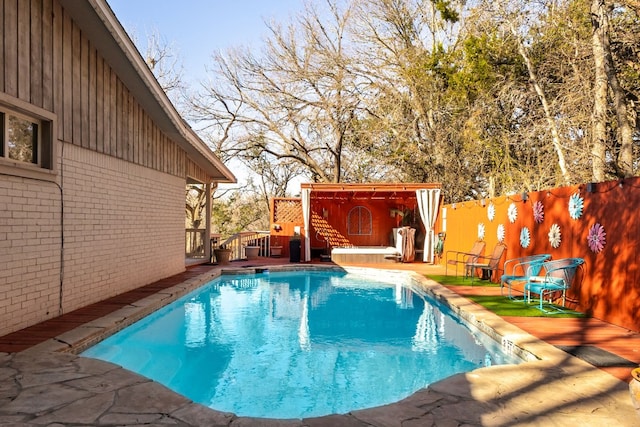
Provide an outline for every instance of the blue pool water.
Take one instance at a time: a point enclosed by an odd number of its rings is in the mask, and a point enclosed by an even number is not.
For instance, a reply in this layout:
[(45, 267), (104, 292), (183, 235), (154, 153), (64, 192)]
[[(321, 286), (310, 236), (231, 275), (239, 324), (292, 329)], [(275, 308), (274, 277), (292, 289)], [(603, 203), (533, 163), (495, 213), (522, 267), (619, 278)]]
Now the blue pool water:
[(245, 416), (277, 418), (297, 418), (319, 416), (387, 404), (401, 399), (437, 380), (486, 365), (513, 362), (498, 352), (488, 351), (468, 328), (452, 317), (448, 310), (396, 279), (386, 282), (367, 279), (359, 275), (340, 272), (297, 271), (233, 276), (223, 276), (114, 335), (84, 352), (84, 356), (110, 361), (161, 383), (194, 401), (218, 410)]

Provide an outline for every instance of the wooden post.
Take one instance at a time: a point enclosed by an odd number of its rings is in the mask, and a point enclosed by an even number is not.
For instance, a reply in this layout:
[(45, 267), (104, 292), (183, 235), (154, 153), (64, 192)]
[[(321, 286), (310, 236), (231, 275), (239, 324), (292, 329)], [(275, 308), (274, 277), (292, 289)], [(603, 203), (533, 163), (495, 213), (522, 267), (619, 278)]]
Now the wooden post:
[(214, 189), (217, 184), (207, 183), (205, 186), (206, 201), (205, 208), (205, 234), (204, 238), (205, 254), (205, 259), (210, 261), (212, 260), (211, 245), (211, 229), (212, 207), (212, 194)]

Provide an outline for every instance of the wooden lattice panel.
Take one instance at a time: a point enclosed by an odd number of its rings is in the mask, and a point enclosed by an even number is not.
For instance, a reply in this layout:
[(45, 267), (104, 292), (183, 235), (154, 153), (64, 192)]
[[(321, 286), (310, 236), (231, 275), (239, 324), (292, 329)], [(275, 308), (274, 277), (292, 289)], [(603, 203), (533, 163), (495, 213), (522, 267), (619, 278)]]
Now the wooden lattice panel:
[(303, 223), (302, 207), (301, 200), (274, 200), (274, 222), (281, 223)]

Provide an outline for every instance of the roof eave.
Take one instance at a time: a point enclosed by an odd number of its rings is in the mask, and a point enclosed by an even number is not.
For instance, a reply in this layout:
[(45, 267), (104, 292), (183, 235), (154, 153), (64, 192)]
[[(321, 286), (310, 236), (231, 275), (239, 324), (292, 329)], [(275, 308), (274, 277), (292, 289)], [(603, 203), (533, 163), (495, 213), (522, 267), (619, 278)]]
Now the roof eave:
[(236, 177), (196, 134), (182, 118), (166, 95), (137, 49), (105, 0), (89, 0), (85, 1), (69, 0), (59, 0), (65, 10), (113, 69), (124, 84), (128, 88), (161, 131), (178, 144), (196, 164), (202, 168), (216, 183), (237, 183)]
[(441, 183), (301, 183), (301, 189), (309, 189), (313, 192), (383, 192), (414, 191), (424, 189), (434, 189), (441, 188)]

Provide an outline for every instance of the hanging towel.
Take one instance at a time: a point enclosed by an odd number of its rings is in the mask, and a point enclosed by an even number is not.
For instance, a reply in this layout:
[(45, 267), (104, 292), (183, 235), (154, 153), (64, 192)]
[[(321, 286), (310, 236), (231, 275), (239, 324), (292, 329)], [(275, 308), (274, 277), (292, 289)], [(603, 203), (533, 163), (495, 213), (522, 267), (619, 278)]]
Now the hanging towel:
[(413, 262), (415, 259), (415, 235), (416, 229), (408, 227), (403, 227), (404, 233), (402, 259), (403, 262)]

